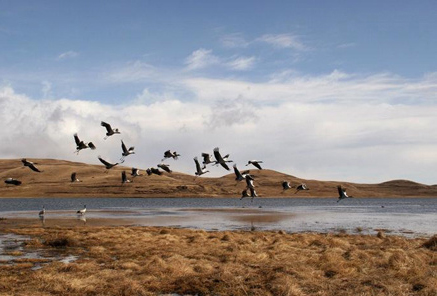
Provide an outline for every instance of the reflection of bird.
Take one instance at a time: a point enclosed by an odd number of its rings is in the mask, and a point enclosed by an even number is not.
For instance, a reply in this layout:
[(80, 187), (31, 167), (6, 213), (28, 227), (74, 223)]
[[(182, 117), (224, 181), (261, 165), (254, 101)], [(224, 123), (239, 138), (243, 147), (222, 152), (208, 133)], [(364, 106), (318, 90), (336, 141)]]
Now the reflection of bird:
[(201, 155), (203, 159), (203, 164), (205, 165), (210, 164), (214, 162), (211, 158), (213, 158), (211, 157), (213, 156), (208, 153), (202, 153)]
[(177, 151), (172, 152), (169, 150), (168, 150), (164, 152), (164, 158), (160, 161), (164, 161), (167, 158), (174, 158), (172, 159), (177, 160), (179, 156), (182, 156), (176, 152)]
[(86, 212), (86, 205), (84, 205), (84, 208), (77, 211), (77, 214), (84, 215)]
[(168, 173), (172, 173), (172, 171), (169, 167), (169, 165), (161, 163), (162, 164), (158, 164), (157, 166), (162, 169)]
[(76, 171), (75, 173), (74, 171), (71, 175), (71, 182), (81, 182), (77, 177)]
[(4, 182), (7, 184), (9, 184), (17, 186), (22, 184), (22, 182), (18, 180), (11, 178), (7, 178)]
[(262, 168), (260, 164), (261, 163), (263, 163), (263, 161), (255, 160), (249, 160), (247, 164), (245, 165), (248, 166), (250, 164), (254, 165), (256, 167), (261, 170)]
[(20, 161), (22, 161), (23, 165), (28, 167), (32, 170), (36, 172), (43, 172), (41, 171), (36, 167), (35, 166), (33, 162), (28, 161), (24, 158)]
[(213, 150), (214, 152), (214, 156), (216, 160), (215, 163), (216, 165), (220, 164), (221, 166), (227, 170), (230, 170), (226, 162), (232, 162), (232, 160), (228, 160), (229, 154), (224, 157), (222, 157), (219, 151), (219, 148), (217, 147)]
[(105, 166), (107, 170), (108, 170), (117, 165), (119, 164), (117, 163), (113, 164), (108, 162), (107, 161), (103, 159), (99, 156), (98, 158)]
[(140, 173), (139, 174), (140, 170), (136, 168), (132, 168), (131, 176), (133, 177), (140, 176), (142, 175)]
[(305, 183), (303, 183), (301, 184), (296, 187), (296, 190), (295, 194), (300, 191), (303, 190), (309, 190), (309, 189)]
[(121, 176), (122, 180), (122, 184), (128, 183), (132, 182), (131, 181), (127, 179), (126, 172), (124, 171), (122, 171)]
[(238, 169), (236, 164), (233, 165), (234, 171), (234, 172), (236, 176), (235, 180), (237, 181), (241, 181), (245, 179), (245, 177)]
[(337, 202), (338, 202), (343, 199), (348, 198), (353, 198), (353, 196), (348, 196), (346, 192), (346, 188), (342, 188), (341, 184), (340, 186), (339, 184), (337, 187), (339, 195)]
[(128, 149), (127, 148), (123, 141), (124, 140), (121, 140), (122, 156), (121, 161), (124, 162), (124, 158), (131, 154), (135, 154), (134, 149), (134, 147), (133, 146)]
[(45, 208), (44, 205), (42, 209), (39, 213), (39, 215), (40, 217), (45, 215)]
[(97, 149), (96, 148), (96, 146), (91, 142), (86, 143), (80, 140), (77, 133), (75, 133), (74, 136), (75, 142), (77, 147), (75, 148), (78, 150), (74, 151), (78, 154), (79, 154), (80, 150), (89, 148), (93, 150)]
[(205, 173), (210, 172), (206, 170), (206, 166), (201, 167), (197, 157), (194, 157), (194, 161), (196, 166), (196, 170), (195, 174), (196, 176), (200, 176)]
[(119, 130), (118, 129), (118, 128), (113, 129), (110, 124), (107, 123), (103, 121), (101, 121), (101, 126), (104, 126), (106, 129), (107, 130), (106, 137), (104, 137), (105, 141), (109, 136), (111, 136), (115, 134), (120, 134)]
[(287, 190), (291, 188), (290, 183), (284, 180), (282, 183), (283, 191)]

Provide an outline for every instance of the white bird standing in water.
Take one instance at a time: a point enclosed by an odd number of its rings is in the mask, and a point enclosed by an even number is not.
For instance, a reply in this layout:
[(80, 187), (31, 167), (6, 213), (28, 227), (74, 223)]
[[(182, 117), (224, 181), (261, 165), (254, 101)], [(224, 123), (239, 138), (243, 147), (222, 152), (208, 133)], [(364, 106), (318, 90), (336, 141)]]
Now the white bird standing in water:
[(104, 139), (105, 140), (109, 137), (115, 134), (120, 134), (119, 130), (117, 129), (119, 128), (115, 128), (113, 129), (110, 124), (107, 123), (103, 121), (101, 121), (101, 126), (105, 127), (107, 131), (105, 136)]
[(337, 187), (339, 195), (337, 202), (338, 202), (343, 199), (348, 198), (353, 198), (353, 196), (348, 196), (346, 192), (346, 188), (342, 188), (341, 184), (340, 186), (339, 184)]
[(201, 167), (197, 157), (195, 157), (193, 158), (196, 166), (196, 170), (195, 175), (197, 176), (201, 176), (201, 175), (206, 173), (210, 171), (206, 170), (206, 166)]
[(263, 161), (255, 160), (249, 160), (247, 164), (245, 165), (247, 166), (251, 164), (253, 165), (260, 170), (262, 170), (262, 168), (260, 164), (261, 163), (263, 163)]

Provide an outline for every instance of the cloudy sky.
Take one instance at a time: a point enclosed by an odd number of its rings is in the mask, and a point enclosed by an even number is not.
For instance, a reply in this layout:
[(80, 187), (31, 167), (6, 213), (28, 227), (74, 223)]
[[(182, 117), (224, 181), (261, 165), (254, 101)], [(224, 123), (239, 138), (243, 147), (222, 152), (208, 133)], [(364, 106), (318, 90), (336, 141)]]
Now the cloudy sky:
[[(304, 178), (372, 183), (395, 179), (407, 179), (428, 184), (437, 184), (437, 2), (432, 1), (246, 1), (111, 1), (0, 0), (0, 147), (0, 158), (57, 158), (98, 164), (97, 155), (116, 162), (121, 156), (120, 139), (136, 149), (136, 154), (128, 157), (124, 165), (145, 168), (158, 165), (166, 149), (177, 150), (183, 156), (177, 161), (167, 161), (174, 170), (194, 174), (193, 157), (218, 147), (242, 168), (250, 158), (263, 160), (266, 167)], [(73, 135), (76, 131), (84, 141), (92, 141), (97, 147), (96, 151), (85, 150), (76, 156)], [(121, 129), (122, 134), (103, 141), (105, 130), (99, 125), (102, 119)], [(222, 176), (226, 171), (220, 168), (211, 168), (211, 176)]]

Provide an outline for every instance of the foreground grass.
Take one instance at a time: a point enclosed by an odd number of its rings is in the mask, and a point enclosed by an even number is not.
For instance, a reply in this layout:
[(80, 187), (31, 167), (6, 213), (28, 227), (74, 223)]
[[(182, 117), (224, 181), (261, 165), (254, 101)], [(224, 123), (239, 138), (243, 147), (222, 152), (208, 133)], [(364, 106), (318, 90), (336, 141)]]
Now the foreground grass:
[(281, 232), (208, 232), (200, 230), (142, 227), (112, 227), (40, 228), (28, 227), (7, 230), (19, 234), (29, 235), (34, 238), (26, 244), (26, 249), (43, 248), (64, 249), (66, 253), (78, 255), (80, 259), (72, 263), (51, 262), (35, 272), (30, 269), (32, 263), (26, 262), (0, 267), (0, 295), (158, 295), (175, 293), (183, 295), (437, 295), (437, 272), (436, 239), (409, 239), (401, 237), (334, 234), (289, 234)]

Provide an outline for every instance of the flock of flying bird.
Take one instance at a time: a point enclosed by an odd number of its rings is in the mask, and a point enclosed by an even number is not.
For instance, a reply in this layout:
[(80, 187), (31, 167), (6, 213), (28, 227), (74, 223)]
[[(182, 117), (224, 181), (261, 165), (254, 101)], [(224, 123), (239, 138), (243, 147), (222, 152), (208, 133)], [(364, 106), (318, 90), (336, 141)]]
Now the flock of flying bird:
[[(201, 154), (203, 161), (201, 165), (197, 157), (194, 157), (195, 166), (196, 168), (195, 175), (200, 176), (209, 172), (206, 165), (221, 165), (225, 170), (230, 170), (228, 163), (234, 162), (229, 159), (229, 154), (222, 156), (217, 146), (213, 151), (213, 155), (206, 153)], [(235, 175), (235, 180), (238, 182), (245, 180), (246, 184), (246, 188), (242, 191), (240, 200), (247, 197), (251, 197), (251, 200), (258, 196), (255, 190), (254, 178), (248, 170), (241, 172), (235, 163), (233, 167)], [(162, 162), (166, 159), (172, 159), (177, 160), (180, 155), (175, 151), (168, 150), (164, 152), (164, 156), (160, 163), (156, 166), (164, 171), (153, 167), (146, 169), (148, 175), (154, 174), (158, 175), (162, 175), (163, 171), (170, 173), (172, 172), (168, 165)], [(122, 155), (119, 162), (115, 163), (111, 163), (107, 161), (100, 156), (98, 156), (99, 161), (105, 166), (106, 172), (117, 165), (124, 162), (126, 157), (132, 154), (135, 154), (133, 146), (128, 148), (121, 139)], [(95, 150), (96, 146), (91, 142), (85, 142), (80, 139), (76, 132), (74, 138), (76, 145), (76, 154), (85, 149)], [(291, 186), (290, 182), (284, 181), (282, 183), (283, 192), (292, 188), (296, 189), (295, 194), (302, 190), (310, 190), (305, 183), (300, 184), (296, 186)], [(106, 128), (105, 140), (111, 136), (121, 133), (118, 128), (112, 128), (110, 124), (102, 121), (100, 125)], [(348, 196), (345, 189), (340, 184), (337, 188), (339, 196), (337, 202), (346, 198), (352, 198), (352, 196)], [(43, 172), (34, 165), (36, 164), (24, 158), (22, 160), (23, 165), (29, 167), (32, 171), (39, 172)], [(251, 165), (255, 166), (257, 169), (262, 170), (261, 163), (264, 163), (259, 160), (249, 160), (246, 166)], [(18, 179), (8, 178), (3, 182), (17, 186), (23, 184)], [(128, 178), (126, 172), (122, 171), (121, 176), (122, 184), (132, 182)], [(132, 168), (131, 177), (141, 176), (139, 168)], [(81, 182), (77, 177), (77, 172), (71, 173), (71, 182)], [(77, 211), (78, 214), (83, 216), (86, 212), (86, 204), (83, 208)], [(45, 208), (43, 205), (43, 209), (38, 213), (41, 218), (45, 213)]]

